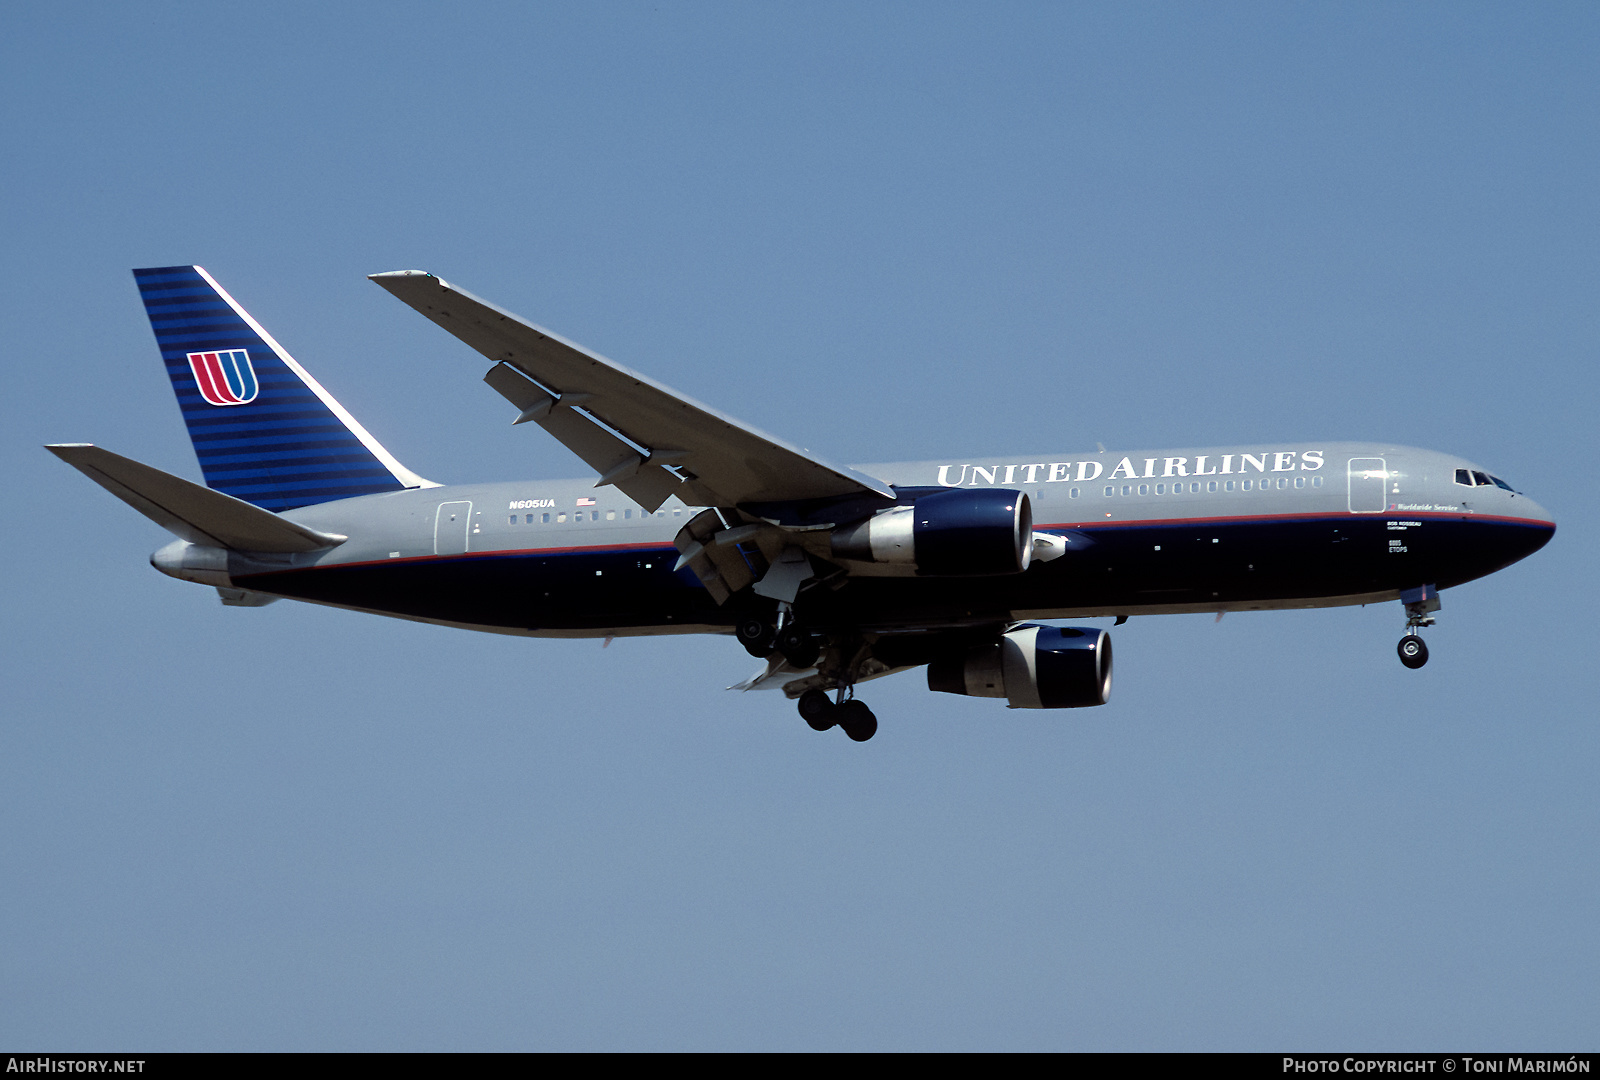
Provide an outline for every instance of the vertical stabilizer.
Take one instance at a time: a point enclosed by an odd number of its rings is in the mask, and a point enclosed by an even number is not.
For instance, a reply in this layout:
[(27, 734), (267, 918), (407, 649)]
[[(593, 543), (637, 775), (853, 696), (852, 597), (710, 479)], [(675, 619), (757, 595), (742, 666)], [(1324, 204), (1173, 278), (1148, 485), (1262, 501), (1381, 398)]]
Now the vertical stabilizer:
[(355, 496), (433, 485), (401, 465), (199, 266), (184, 266), (133, 270), (208, 487), (275, 512)]

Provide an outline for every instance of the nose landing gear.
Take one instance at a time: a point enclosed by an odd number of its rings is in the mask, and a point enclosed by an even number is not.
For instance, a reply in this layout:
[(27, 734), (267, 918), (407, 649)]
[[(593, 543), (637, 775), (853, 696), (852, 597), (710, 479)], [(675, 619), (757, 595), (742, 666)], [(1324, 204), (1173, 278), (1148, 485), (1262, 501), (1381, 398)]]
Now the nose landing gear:
[(1425, 665), (1428, 659), (1428, 650), (1426, 644), (1420, 636), (1413, 634), (1407, 634), (1398, 643), (1397, 650), (1401, 663), (1409, 669), (1418, 669)]
[(1429, 655), (1427, 646), (1416, 631), (1436, 623), (1431, 613), (1439, 610), (1441, 606), (1435, 585), (1428, 585), (1404, 591), (1401, 596), (1407, 614), (1406, 635), (1398, 642), (1397, 650), (1401, 663), (1409, 669), (1419, 669), (1427, 663)]

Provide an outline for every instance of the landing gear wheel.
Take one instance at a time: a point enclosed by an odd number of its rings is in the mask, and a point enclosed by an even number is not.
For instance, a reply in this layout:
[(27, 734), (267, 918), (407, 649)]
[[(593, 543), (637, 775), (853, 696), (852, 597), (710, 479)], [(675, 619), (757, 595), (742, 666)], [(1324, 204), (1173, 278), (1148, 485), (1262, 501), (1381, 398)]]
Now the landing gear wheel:
[(1418, 669), (1426, 665), (1429, 655), (1427, 646), (1421, 637), (1414, 634), (1408, 634), (1399, 641), (1397, 651), (1402, 664), (1409, 669)]
[(839, 725), (850, 739), (857, 742), (864, 742), (869, 740), (876, 734), (878, 727), (877, 719), (864, 702), (852, 699), (836, 706)]
[(763, 659), (772, 652), (776, 636), (774, 630), (764, 621), (755, 617), (750, 617), (739, 620), (735, 629), (736, 637), (751, 655)]
[(798, 710), (801, 716), (812, 729), (821, 732), (829, 729), (837, 723), (837, 708), (824, 690), (814, 688), (803, 693), (798, 701)]
[(791, 666), (798, 669), (814, 667), (821, 653), (820, 644), (810, 633), (800, 627), (791, 625), (778, 634), (776, 641), (777, 647)]

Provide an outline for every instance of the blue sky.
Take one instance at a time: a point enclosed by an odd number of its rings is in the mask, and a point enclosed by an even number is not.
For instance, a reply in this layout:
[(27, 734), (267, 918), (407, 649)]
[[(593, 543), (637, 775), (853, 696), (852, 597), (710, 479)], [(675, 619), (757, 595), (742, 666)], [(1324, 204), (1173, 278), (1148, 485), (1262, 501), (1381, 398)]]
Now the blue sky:
[[(0, 1044), (25, 1048), (234, 1049), (1594, 1049), (1600, 1012), (1595, 521), (1600, 13), (1591, 5), (474, 4), (15, 4), (0, 42), (0, 219), (13, 270), (0, 298), (11, 554), (1, 567)], [(1561, 532), (1531, 560), (1446, 594), (1427, 669), (1408, 673), (1394, 659), (1400, 607), (1134, 620), (1117, 630), (1116, 694), (1104, 710), (1030, 715), (926, 691), (918, 674), (873, 685), (882, 732), (866, 746), (809, 732), (779, 696), (723, 692), (753, 666), (729, 638), (540, 642), (470, 634), (294, 604), (238, 611), (145, 565), (165, 535), (38, 448), (82, 440), (199, 478), (128, 268), (202, 263), (407, 465), (440, 482), (583, 475), (582, 464), (538, 430), (514, 428), (471, 353), (363, 279), (371, 271), (424, 268), (771, 432), (841, 462), (1311, 439), (1386, 439), (1468, 455), (1553, 511)]]

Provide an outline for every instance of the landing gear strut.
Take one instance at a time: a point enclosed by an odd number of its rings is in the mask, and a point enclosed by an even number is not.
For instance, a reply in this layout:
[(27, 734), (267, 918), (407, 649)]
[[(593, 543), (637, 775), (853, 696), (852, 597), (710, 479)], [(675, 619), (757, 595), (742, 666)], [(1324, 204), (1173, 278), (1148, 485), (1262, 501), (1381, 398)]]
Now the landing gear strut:
[(1427, 646), (1416, 631), (1435, 624), (1432, 612), (1439, 610), (1441, 606), (1435, 586), (1430, 585), (1402, 592), (1401, 596), (1407, 614), (1406, 635), (1398, 642), (1397, 650), (1401, 663), (1409, 669), (1419, 669), (1427, 663), (1429, 656)]

